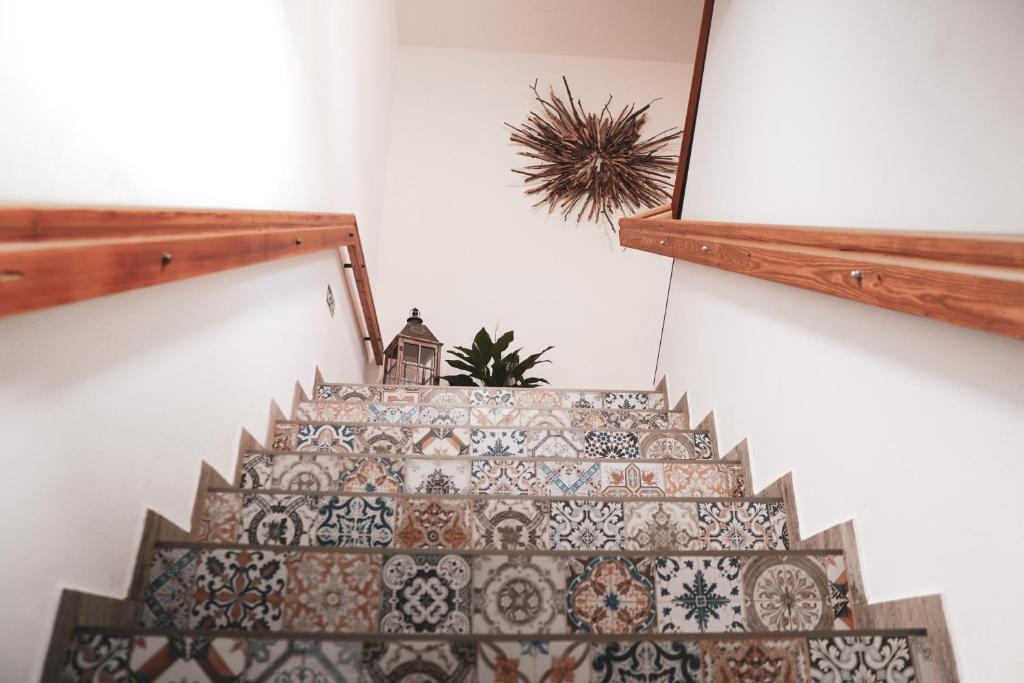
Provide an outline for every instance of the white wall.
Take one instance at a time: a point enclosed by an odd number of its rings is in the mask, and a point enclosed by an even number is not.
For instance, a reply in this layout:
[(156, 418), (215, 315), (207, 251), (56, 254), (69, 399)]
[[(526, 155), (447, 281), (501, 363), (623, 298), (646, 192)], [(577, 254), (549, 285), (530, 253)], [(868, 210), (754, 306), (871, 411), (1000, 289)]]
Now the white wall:
[[(756, 488), (790, 470), (794, 471), (802, 529), (808, 535), (847, 518), (855, 517), (869, 599), (876, 601), (942, 591), (964, 681), (1008, 680), (1024, 669), (1024, 659), (1013, 618), (1024, 606), (1017, 584), (1024, 555), (1016, 503), (1024, 473), (1021, 457), (1024, 435), (1024, 347), (1020, 342), (679, 261), (676, 265), (662, 364), (675, 396), (687, 389), (695, 415), (714, 408), (726, 447), (749, 435)], [(750, 3), (719, 1), (709, 51), (684, 217), (823, 225), (1021, 232), (1024, 215), (1024, 70), (1024, 6), (1017, 2), (891, 1)]]
[[(149, 3), (116, 0), (85, 3), (30, 0), (0, 1), (0, 202), (102, 204), (355, 211), (359, 220), (374, 282), (394, 40), (393, 6), (386, 1), (257, 1)], [(308, 386), (317, 363), (331, 379), (361, 380), (365, 360), (335, 253), (328, 251), (0, 320), (0, 453), (8, 486), (0, 507), (9, 524), (0, 571), (5, 618), (0, 629), (0, 660), (5, 681), (37, 679), (62, 585), (117, 596), (126, 592), (146, 506), (186, 526), (202, 458), (230, 477), (241, 427), (264, 437), (271, 397), (288, 409), (296, 379)], [(338, 303), (332, 319), (324, 300), (329, 283)]]
[(609, 94), (615, 95), (612, 107), (664, 97), (653, 108), (647, 129), (650, 134), (675, 125), (684, 108), (690, 65), (653, 62), (401, 46), (399, 56), (391, 132), (381, 253), (386, 255), (376, 296), (386, 338), (398, 331), (411, 307), (420, 306), (426, 323), (446, 345), (468, 345), (479, 327), (513, 329), (528, 352), (551, 344), (556, 346), (538, 372), (556, 385), (650, 387), (669, 264), (656, 255), (621, 251), (606, 225), (562, 223), (561, 215), (530, 208), (535, 199), (524, 197), (522, 178), (509, 170), (529, 163), (509, 141), (503, 122), (520, 123), (534, 104), (529, 86), (537, 78), (544, 91), (564, 74), (587, 108), (600, 109)]

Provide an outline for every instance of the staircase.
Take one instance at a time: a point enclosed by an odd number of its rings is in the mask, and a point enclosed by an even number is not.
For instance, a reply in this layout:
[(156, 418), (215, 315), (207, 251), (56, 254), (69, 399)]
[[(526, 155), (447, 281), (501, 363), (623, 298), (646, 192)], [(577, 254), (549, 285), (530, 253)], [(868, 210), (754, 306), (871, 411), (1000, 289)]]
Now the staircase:
[(547, 682), (590, 681), (895, 682), (956, 680), (935, 655), (935, 635), (919, 623), (884, 629), (857, 624), (863, 601), (856, 558), (846, 548), (797, 543), (795, 511), (784, 486), (769, 495), (753, 495), (744, 447), (720, 456), (711, 416), (692, 430), (685, 401), (669, 412), (663, 383), (656, 391), (600, 391), (380, 386), (324, 383), (318, 373), (312, 401), (298, 389), (290, 420), (276, 409), (266, 447), (245, 435), (233, 483), (205, 472), (191, 533), (151, 515), (131, 596), (115, 608), (77, 611), (68, 639), (54, 631), (59, 660), (46, 676), (69, 682), (157, 681), (392, 682)]

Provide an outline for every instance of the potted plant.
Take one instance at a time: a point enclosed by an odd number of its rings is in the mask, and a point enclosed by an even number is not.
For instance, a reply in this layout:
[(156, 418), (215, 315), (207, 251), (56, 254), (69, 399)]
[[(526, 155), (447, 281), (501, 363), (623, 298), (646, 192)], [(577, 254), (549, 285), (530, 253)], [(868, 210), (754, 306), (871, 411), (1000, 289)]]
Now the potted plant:
[(443, 377), (451, 386), (524, 387), (535, 387), (548, 383), (546, 379), (535, 377), (527, 377), (526, 373), (537, 365), (551, 361), (539, 359), (554, 346), (548, 346), (540, 352), (521, 358), (521, 348), (505, 354), (514, 339), (514, 331), (508, 331), (494, 340), (482, 327), (476, 335), (470, 348), (457, 346), (447, 352), (455, 358), (446, 359), (449, 366), (466, 372), (462, 374), (448, 375)]

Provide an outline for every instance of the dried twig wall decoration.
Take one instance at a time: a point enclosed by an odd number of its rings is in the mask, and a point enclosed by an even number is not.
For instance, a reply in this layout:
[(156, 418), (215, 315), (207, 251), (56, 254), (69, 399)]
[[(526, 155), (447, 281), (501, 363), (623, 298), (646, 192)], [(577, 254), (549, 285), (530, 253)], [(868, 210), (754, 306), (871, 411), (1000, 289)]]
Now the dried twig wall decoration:
[(563, 101), (552, 86), (548, 100), (539, 95), (536, 81), (531, 87), (541, 110), (530, 113), (521, 127), (505, 123), (512, 131), (511, 142), (523, 145), (530, 150), (517, 153), (540, 162), (514, 171), (525, 176), (526, 194), (542, 196), (533, 206), (547, 205), (550, 214), (559, 206), (565, 219), (577, 211), (577, 223), (585, 217), (592, 222), (604, 217), (615, 232), (612, 214), (624, 208), (631, 213), (664, 203), (670, 196), (672, 174), (675, 170), (676, 155), (657, 153), (669, 142), (677, 138), (681, 133), (676, 127), (641, 140), (641, 132), (651, 103), (638, 109), (635, 104), (625, 107), (614, 117), (610, 111), (611, 95), (599, 113), (586, 113), (580, 100), (574, 100), (567, 79), (563, 76), (567, 101)]

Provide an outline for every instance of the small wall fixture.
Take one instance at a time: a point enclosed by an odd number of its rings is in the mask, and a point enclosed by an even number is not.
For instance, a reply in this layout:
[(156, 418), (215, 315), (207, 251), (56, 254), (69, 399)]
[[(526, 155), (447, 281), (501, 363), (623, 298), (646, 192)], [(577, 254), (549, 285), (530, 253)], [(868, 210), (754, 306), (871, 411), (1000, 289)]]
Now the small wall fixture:
[(172, 254), (168, 252), (164, 252), (161, 257), (161, 265), (165, 267), (171, 263), (172, 259)]

